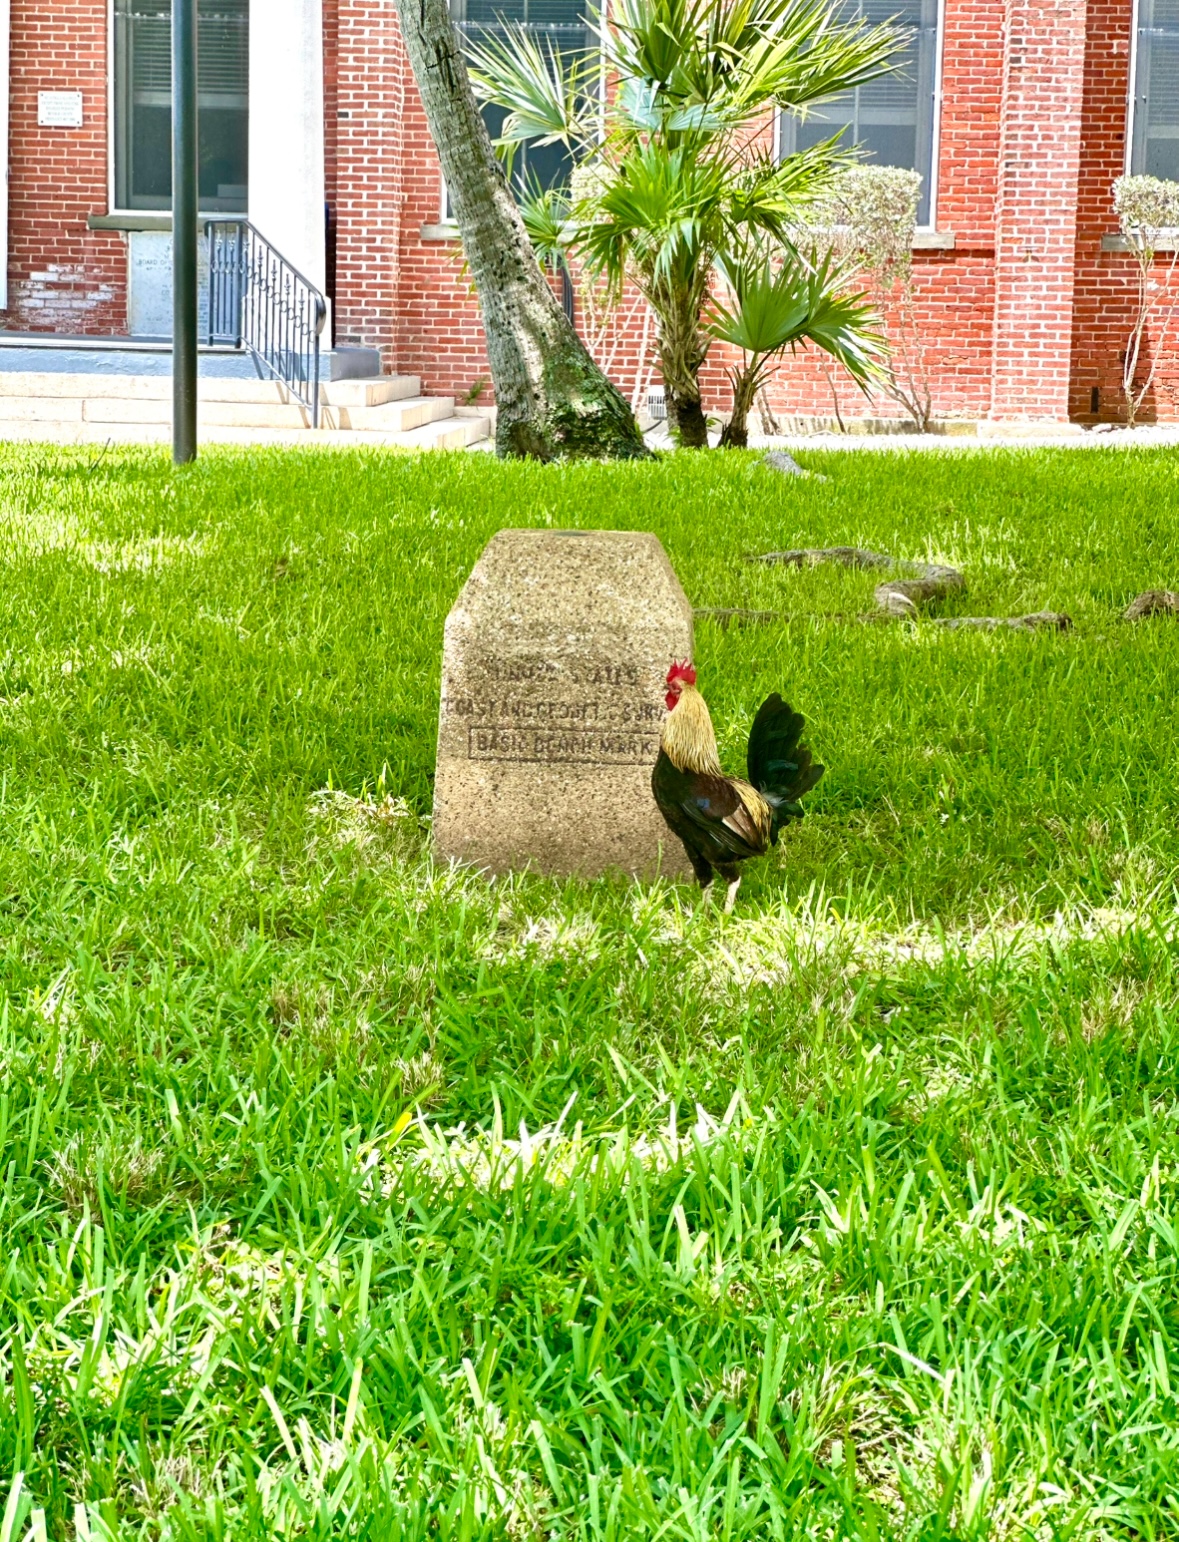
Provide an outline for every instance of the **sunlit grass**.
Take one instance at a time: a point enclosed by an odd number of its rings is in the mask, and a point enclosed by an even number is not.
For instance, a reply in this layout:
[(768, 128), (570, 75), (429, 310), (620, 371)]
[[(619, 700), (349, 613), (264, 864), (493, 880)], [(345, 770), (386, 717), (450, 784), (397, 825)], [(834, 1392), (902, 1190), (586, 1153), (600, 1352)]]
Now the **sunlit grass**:
[[(812, 455), (830, 481), (783, 479), (746, 456), (678, 457), (650, 467), (505, 467), (488, 458), (214, 453), (179, 475), (159, 456), (6, 450), (0, 462), (0, 1429), (0, 1538), (586, 1538), (1162, 1538), (1179, 1530), (1179, 1101), (1177, 628), (1168, 619), (1129, 626), (1119, 612), (1140, 589), (1179, 586), (1179, 462), (1167, 452)], [(827, 773), (805, 822), (745, 885), (734, 918), (700, 912), (686, 888), (478, 877), (430, 861), (429, 822), (442, 621), (472, 563), (495, 528), (540, 523), (656, 530), (694, 603), (783, 612), (782, 624), (697, 628), (700, 677), (733, 769), (761, 696), (779, 687), (804, 711)], [(982, 635), (854, 620), (871, 606), (871, 574), (754, 568), (746, 553), (838, 542), (956, 563), (968, 577), (958, 614), (1069, 611), (1069, 635)]]

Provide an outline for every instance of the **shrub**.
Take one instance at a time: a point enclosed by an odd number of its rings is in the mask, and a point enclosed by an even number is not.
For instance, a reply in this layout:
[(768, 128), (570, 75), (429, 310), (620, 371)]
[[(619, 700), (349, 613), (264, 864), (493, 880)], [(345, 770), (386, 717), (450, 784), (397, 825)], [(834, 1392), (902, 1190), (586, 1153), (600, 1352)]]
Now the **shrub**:
[(829, 244), (843, 259), (846, 269), (858, 272), (867, 287), (873, 306), (883, 319), (890, 355), (876, 383), (885, 395), (902, 407), (920, 432), (927, 432), (932, 422), (932, 396), (925, 353), (917, 319), (912, 264), (912, 251), (922, 179), (916, 171), (890, 167), (860, 166), (842, 172), (808, 221), (813, 239)]
[[(1179, 257), (1179, 243), (1175, 247), (1162, 283), (1154, 278), (1154, 264), (1159, 243), (1165, 232), (1179, 231), (1179, 183), (1140, 175), (1119, 177), (1113, 184), (1114, 209), (1137, 266), (1136, 306), (1130, 337), (1123, 358), (1122, 388), (1128, 426), (1134, 427), (1141, 404), (1153, 385), (1169, 326), (1179, 303), (1179, 291), (1173, 291), (1171, 284)], [(1157, 314), (1160, 322), (1153, 336), (1149, 367), (1143, 377), (1138, 374), (1147, 327)]]

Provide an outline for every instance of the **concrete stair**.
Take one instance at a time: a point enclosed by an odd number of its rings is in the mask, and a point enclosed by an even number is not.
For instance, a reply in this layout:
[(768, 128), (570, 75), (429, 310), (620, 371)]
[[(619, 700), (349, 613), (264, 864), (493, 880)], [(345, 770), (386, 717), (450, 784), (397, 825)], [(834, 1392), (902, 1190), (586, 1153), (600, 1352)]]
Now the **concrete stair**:
[[(386, 376), (322, 384), (319, 429), (311, 428), (311, 415), (279, 382), (228, 378), (202, 378), (198, 384), (198, 425), (202, 443), (382, 446), (411, 450), (463, 448), (488, 438), (489, 417), (456, 407), (453, 398), (424, 396), (417, 376)], [(124, 376), (93, 374), (0, 372), (0, 440), (100, 443), (169, 442), (171, 434), (171, 379), (167, 376)]]

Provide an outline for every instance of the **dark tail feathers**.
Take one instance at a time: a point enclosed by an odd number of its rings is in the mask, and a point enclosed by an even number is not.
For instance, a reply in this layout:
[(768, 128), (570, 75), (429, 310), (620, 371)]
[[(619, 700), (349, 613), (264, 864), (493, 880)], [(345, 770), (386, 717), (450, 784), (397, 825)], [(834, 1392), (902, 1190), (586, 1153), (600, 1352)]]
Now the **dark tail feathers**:
[(803, 717), (793, 711), (777, 692), (763, 702), (752, 725), (747, 752), (747, 766), (749, 782), (764, 795), (773, 809), (772, 840), (776, 842), (779, 829), (792, 818), (802, 818), (803, 810), (799, 800), (819, 782), (826, 767), (813, 762), (810, 750), (800, 743), (804, 722)]

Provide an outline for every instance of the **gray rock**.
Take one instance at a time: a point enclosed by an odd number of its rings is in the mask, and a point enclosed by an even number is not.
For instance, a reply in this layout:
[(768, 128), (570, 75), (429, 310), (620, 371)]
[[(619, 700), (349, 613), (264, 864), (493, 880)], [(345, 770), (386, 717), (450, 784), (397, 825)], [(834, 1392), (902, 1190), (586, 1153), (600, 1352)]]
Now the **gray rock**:
[(806, 477), (810, 474), (796, 462), (790, 454), (784, 451), (768, 451), (762, 458), (762, 463), (783, 474), (802, 477)]
[(1148, 590), (1137, 596), (1124, 612), (1124, 620), (1135, 621), (1158, 614), (1179, 614), (1179, 595), (1167, 590)]
[(920, 607), (941, 599), (951, 592), (964, 588), (964, 577), (957, 569), (933, 564), (921, 564), (922, 576), (909, 579), (890, 579), (877, 586), (874, 592), (875, 603), (884, 611), (898, 615), (914, 615)]
[(854, 547), (840, 546), (838, 547), (791, 549), (747, 556), (746, 561), (803, 568), (831, 563), (850, 568), (865, 569), (883, 569), (901, 567), (906, 571), (915, 566), (924, 570), (924, 564), (906, 564), (888, 555)]
[(1052, 630), (1064, 632), (1072, 629), (1072, 619), (1066, 614), (1046, 610), (1021, 616), (999, 618), (987, 617), (962, 617), (934, 618), (933, 624), (949, 630), (971, 629), (984, 631), (1005, 630), (1031, 631)]
[(674, 659), (692, 656), (692, 609), (655, 535), (604, 531), (504, 530), (495, 536), (482, 554), (446, 622), (433, 832), (439, 854), (497, 873), (527, 868), (548, 874), (595, 876), (614, 869), (641, 876), (687, 873), (682, 847), (670, 836), (651, 795), (650, 773), (658, 752), (667, 670)]
[(715, 620), (726, 632), (731, 623), (744, 624), (765, 624), (779, 622), (787, 619), (781, 612), (733, 607), (696, 607), (694, 616)]

